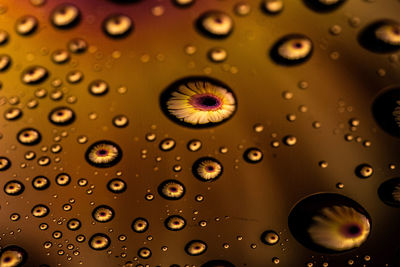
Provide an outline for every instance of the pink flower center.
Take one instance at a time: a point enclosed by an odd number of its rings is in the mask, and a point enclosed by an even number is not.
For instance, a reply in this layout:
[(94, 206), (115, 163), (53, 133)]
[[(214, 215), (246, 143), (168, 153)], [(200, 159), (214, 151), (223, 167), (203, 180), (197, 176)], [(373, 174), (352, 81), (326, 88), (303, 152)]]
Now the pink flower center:
[(203, 111), (214, 111), (220, 109), (222, 105), (222, 102), (220, 98), (212, 94), (206, 93), (204, 94), (200, 94), (192, 96), (189, 102), (194, 108)]
[(352, 223), (353, 224), (348, 224), (343, 226), (341, 230), (342, 234), (346, 237), (350, 238), (354, 238), (360, 236), (361, 232), (362, 232), (362, 228), (358, 224)]

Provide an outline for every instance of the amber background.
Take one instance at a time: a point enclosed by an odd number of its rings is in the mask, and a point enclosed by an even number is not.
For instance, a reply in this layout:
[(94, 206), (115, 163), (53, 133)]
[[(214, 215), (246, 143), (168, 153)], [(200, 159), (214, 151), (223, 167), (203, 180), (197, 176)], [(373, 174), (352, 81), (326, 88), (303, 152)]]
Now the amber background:
[[(234, 16), (233, 7), (238, 1), (199, 1), (187, 9), (178, 9), (168, 1), (142, 1), (121, 6), (106, 0), (81, 1), (69, 0), (79, 7), (83, 15), (81, 24), (74, 29), (63, 31), (55, 29), (49, 22), (50, 11), (62, 1), (48, 1), (43, 7), (34, 7), (26, 0), (1, 0), (1, 6), (7, 10), (0, 15), (0, 27), (11, 33), (9, 44), (0, 48), (0, 53), (10, 54), (13, 62), (9, 71), (0, 74), (3, 87), (0, 91), (0, 114), (12, 105), (5, 102), (11, 96), (18, 96), (25, 115), (13, 123), (0, 118), (0, 153), (12, 160), (12, 168), (0, 174), (1, 187), (12, 178), (23, 181), (26, 188), (22, 195), (14, 197), (1, 193), (0, 214), (1, 245), (17, 244), (29, 252), (28, 266), (51, 265), (82, 266), (119, 266), (135, 257), (138, 249), (145, 246), (152, 250), (152, 257), (138, 263), (165, 266), (175, 263), (199, 266), (210, 259), (226, 259), (238, 266), (272, 266), (272, 257), (280, 257), (280, 266), (304, 266), (306, 262), (315, 261), (317, 266), (326, 261), (331, 266), (345, 266), (348, 259), (356, 260), (354, 266), (382, 266), (390, 264), (398, 246), (400, 215), (398, 209), (384, 205), (377, 196), (377, 188), (383, 181), (399, 175), (399, 170), (389, 171), (389, 163), (399, 164), (399, 140), (383, 132), (373, 120), (370, 109), (373, 99), (382, 89), (400, 83), (399, 62), (381, 54), (374, 54), (362, 48), (357, 42), (357, 35), (364, 26), (378, 18), (398, 19), (399, 1), (391, 0), (370, 2), (358, 0), (348, 1), (335, 12), (322, 14), (311, 11), (300, 1), (285, 1), (285, 10), (279, 16), (267, 16), (259, 9), (259, 1), (249, 1), (253, 11), (246, 17)], [(287, 217), (291, 209), (300, 199), (317, 192), (338, 192), (355, 200), (367, 210), (372, 218), (372, 232), (367, 242), (359, 249), (339, 255), (322, 255), (309, 250), (294, 240), (287, 227)], [(171, 122), (161, 111), (158, 100), (160, 93), (172, 82), (188, 75), (209, 75), (229, 85), (238, 97), (238, 111), (230, 121), (211, 129), (189, 129)], [(300, 67), (279, 67), (268, 58), (268, 51), (275, 41), (287, 33), (304, 33), (314, 41), (313, 57)], [(223, 10), (231, 14), (235, 22), (234, 34), (224, 40), (213, 40), (196, 33), (192, 22), (203, 12), (211, 9)], [(84, 162), (84, 153), (89, 144), (101, 139), (111, 139), (122, 147), (124, 155), (118, 166), (107, 169), (97, 169)], [(51, 81), (56, 78), (64, 80), (67, 73), (76, 69), (84, 72), (84, 80), (76, 86), (65, 83), (60, 87), (66, 96), (61, 100), (41, 99), (37, 108), (30, 110), (25, 107), (38, 87), (53, 91)], [(108, 14), (120, 12), (127, 14), (134, 20), (135, 30), (124, 40), (111, 40), (101, 32), (101, 23)], [(57, 220), (79, 218), (84, 226), (78, 231), (88, 237), (102, 231), (111, 237), (110, 255), (105, 251), (92, 251), (86, 243), (79, 244), (74, 240), (77, 233), (67, 230), (65, 223), (58, 225)], [(197, 158), (208, 155), (217, 158), (224, 166), (224, 175), (214, 183), (201, 183), (191, 175), (191, 165)], [(91, 47), (83, 55), (73, 55), (70, 63), (63, 65), (52, 64), (50, 57), (52, 51), (66, 47), (67, 42), (76, 36), (86, 39)], [(157, 187), (164, 179), (176, 178), (185, 184), (187, 190), (184, 198), (178, 201), (166, 201), (157, 194)], [(50, 78), (41, 86), (26, 86), (20, 82), (21, 70), (35, 64), (46, 66), (51, 72)], [(46, 118), (51, 109), (66, 104), (77, 112), (77, 120), (69, 127), (54, 127)], [(39, 29), (33, 36), (23, 37), (16, 35), (14, 29), (15, 20), (25, 14), (35, 15), (40, 21)], [(20, 145), (16, 140), (17, 131), (28, 126), (36, 127), (42, 134), (42, 143), (32, 149)], [(106, 224), (92, 223), (91, 213), (94, 207), (102, 204), (110, 205), (117, 212), (114, 220)], [(163, 225), (164, 218), (180, 211), (189, 224), (180, 232), (169, 232)], [(127, 192), (115, 196), (106, 190), (106, 184), (119, 170), (128, 185)], [(353, 134), (373, 143), (368, 149), (360, 143), (344, 141), (344, 134), (350, 133), (348, 120), (355, 117), (361, 120), (360, 128)], [(192, 239), (203, 239), (208, 245), (208, 251), (201, 256), (191, 257), (184, 253), (183, 246)], [(100, 77), (110, 83), (110, 91), (105, 97), (92, 97), (87, 90), (88, 83)], [(245, 148), (257, 146), (265, 153), (263, 161), (253, 166), (241, 159)], [(258, 238), (267, 228), (281, 233), (282, 244), (267, 248)], [(206, 56), (208, 49), (219, 46), (228, 50), (228, 60), (221, 64), (211, 63)], [(49, 154), (53, 163), (46, 167), (24, 160), (24, 152), (34, 150), (38, 157)], [(130, 228), (131, 221), (138, 216), (148, 218), (150, 229), (145, 234), (136, 234)], [(376, 172), (370, 179), (362, 180), (355, 176), (354, 168), (361, 163), (370, 163)], [(34, 190), (31, 185), (32, 178), (41, 174), (52, 180), (52, 187), (42, 192)], [(64, 151), (57, 155), (39, 150), (43, 146), (50, 146), (63, 130), (69, 135), (60, 141)], [(292, 148), (281, 143), (280, 148), (272, 148), (269, 142), (289, 134), (295, 135), (299, 142)], [(33, 218), (29, 212), (38, 202), (48, 205), (52, 212), (44, 219)], [(158, 143), (167, 136), (177, 140), (177, 147), (170, 152), (161, 152)], [(116, 129), (110, 121), (118, 114), (128, 115), (130, 123), (126, 129)], [(57, 186), (53, 180), (60, 171), (72, 175), (72, 183), (64, 188)], [(197, 152), (189, 152), (185, 146), (190, 139), (201, 139), (204, 148)], [(67, 261), (66, 240), (78, 247), (81, 254)], [(87, 187), (77, 187), (77, 179), (84, 177), (95, 187), (91, 195), (86, 194)], [(164, 15), (157, 17), (150, 12), (158, 4), (164, 7)], [(71, 211), (65, 212), (61, 207), (73, 197), (76, 201)], [(342, 27), (341, 35), (332, 36), (328, 29), (336, 24)], [(190, 43), (198, 48), (194, 55), (187, 55), (183, 48)], [(157, 140), (152, 143), (145, 141), (145, 133), (157, 133)], [(63, 238), (55, 241), (50, 234), (57, 229), (63, 231)], [(252, 126), (260, 122), (266, 127), (262, 133), (255, 133)], [(291, 91), (295, 96), (290, 101), (282, 98), (282, 91)], [(13, 222), (8, 218), (13, 211), (22, 215), (19, 221)], [(67, 104), (65, 98), (70, 95), (78, 96), (76, 104)], [(78, 144), (76, 140), (82, 134), (89, 138), (88, 144)], [(307, 81), (310, 86), (306, 90), (298, 89), (298, 81)], [(361, 20), (359, 27), (352, 27), (348, 21), (355, 17)], [(174, 173), (171, 166), (180, 163), (183, 167), (182, 173)], [(288, 122), (285, 116), (291, 112), (297, 115), (296, 122)], [(129, 90), (123, 96), (116, 91), (119, 86), (126, 86)], [(206, 200), (198, 204), (194, 199), (197, 194), (203, 194)], [(148, 191), (155, 195), (154, 201), (146, 201), (144, 197)], [(50, 225), (46, 232), (37, 227), (43, 221)], [(48, 239), (54, 243), (47, 251), (42, 245)], [(57, 244), (62, 244), (66, 254), (59, 256)], [(124, 245), (129, 255), (123, 259), (119, 257)], [(124, 243), (117, 240), (119, 234), (126, 234), (128, 238)], [(227, 154), (221, 154), (218, 149), (224, 145), (230, 150)], [(139, 152), (148, 149), (147, 159), (141, 159)], [(208, 225), (203, 228), (198, 225), (199, 220), (208, 220)], [(314, 120), (322, 123), (320, 130), (312, 127)], [(318, 166), (322, 159), (330, 165), (325, 169)], [(308, 111), (303, 113), (298, 110), (300, 105), (308, 106)], [(91, 112), (99, 114), (96, 120), (88, 119)], [(383, 78), (376, 73), (381, 68), (387, 72)], [(121, 52), (121, 58), (112, 58), (113, 51)], [(332, 51), (341, 54), (337, 60), (331, 58)], [(337, 182), (345, 183), (344, 189), (336, 189)], [(369, 263), (362, 260), (365, 255), (372, 256)], [(61, 156), (61, 162), (54, 163), (55, 156)], [(222, 243), (230, 243), (228, 250), (222, 247)], [(161, 251), (161, 246), (168, 246), (168, 252)], [(148, 235), (154, 236), (152, 241), (145, 240)], [(158, 156), (163, 157), (159, 163), (154, 159)], [(243, 235), (242, 242), (235, 238)], [(256, 249), (249, 248), (254, 242)]]

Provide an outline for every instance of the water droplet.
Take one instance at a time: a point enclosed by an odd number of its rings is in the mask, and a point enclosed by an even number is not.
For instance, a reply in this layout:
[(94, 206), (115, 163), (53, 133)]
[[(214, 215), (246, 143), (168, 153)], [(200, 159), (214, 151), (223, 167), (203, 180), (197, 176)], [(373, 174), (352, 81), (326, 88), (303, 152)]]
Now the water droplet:
[(386, 204), (390, 206), (396, 207), (400, 207), (400, 178), (391, 178), (380, 185), (378, 190), (378, 194), (381, 200)]
[(278, 243), (280, 239), (279, 235), (276, 232), (272, 230), (268, 230), (264, 232), (263, 232), (261, 236), (261, 241), (265, 244), (270, 245), (274, 245)]
[(122, 156), (122, 151), (118, 145), (113, 142), (105, 140), (101, 140), (103, 141), (98, 141), (89, 146), (86, 152), (85, 157), (88, 163), (95, 167), (102, 168), (106, 168), (111, 167), (117, 164), (121, 160)]
[(372, 176), (374, 172), (373, 167), (368, 164), (360, 164), (362, 165), (358, 165), (355, 170), (355, 174), (360, 178), (368, 178)]
[(24, 192), (25, 188), (25, 186), (20, 182), (16, 180), (12, 180), (8, 182), (4, 185), (4, 192), (8, 195), (12, 196), (16, 196), (21, 194)]
[(400, 25), (398, 22), (391, 20), (378, 20), (366, 26), (360, 33), (358, 37), (358, 40), (361, 46), (365, 47), (364, 48), (376, 53), (391, 53), (396, 51), (400, 49)]
[(105, 19), (103, 23), (103, 27), (104, 31), (109, 37), (116, 38), (121, 38), (125, 37), (132, 31), (133, 27), (133, 23), (130, 17), (127, 16), (122, 14), (113, 14)]
[(217, 63), (224, 62), (227, 58), (228, 55), (226, 50), (223, 48), (216, 47), (211, 49), (210, 49), (208, 53), (208, 58), (213, 62)]
[(294, 146), (297, 142), (297, 138), (295, 136), (289, 135), (287, 137), (286, 135), (283, 139), (284, 144), (286, 144), (288, 146)]
[(122, 180), (117, 178), (113, 178), (115, 179), (110, 180), (107, 185), (108, 190), (112, 192), (117, 194), (122, 193), (126, 190), (127, 186), (125, 182)]
[(5, 171), (11, 167), (11, 162), (8, 158), (1, 156), (0, 157), (0, 171)]
[(346, 0), (303, 0), (304, 3), (311, 9), (317, 12), (330, 12), (335, 10), (341, 6)]
[(70, 40), (68, 44), (68, 48), (72, 53), (81, 54), (79, 53), (84, 53), (87, 49), (88, 45), (86, 41), (83, 39), (79, 38), (75, 38), (75, 39)]
[(92, 95), (96, 96), (100, 96), (104, 95), (108, 92), (109, 88), (109, 86), (106, 81), (100, 80), (96, 80), (92, 82), (91, 82), (89, 86), (89, 91)]
[(47, 189), (50, 185), (50, 181), (47, 177), (43, 176), (36, 176), (32, 181), (32, 185), (34, 189), (39, 190), (43, 190)]
[(221, 163), (217, 160), (215, 158), (207, 157), (202, 157), (194, 162), (192, 169), (192, 171), (195, 177), (201, 181), (206, 182), (211, 182), (217, 180), (223, 173), (223, 167)]
[(160, 143), (159, 148), (163, 151), (169, 151), (173, 149), (175, 147), (176, 143), (174, 139), (170, 138), (167, 138), (163, 140)]
[(173, 3), (178, 7), (185, 8), (190, 6), (194, 4), (195, 0), (172, 0)]
[(267, 14), (274, 15), (279, 13), (283, 11), (284, 7), (284, 3), (283, 0), (263, 0), (262, 5), (263, 11), (267, 13)]
[(70, 55), (68, 51), (63, 49), (59, 49), (57, 50), (56, 50), (51, 54), (51, 58), (54, 63), (58, 64), (62, 64), (68, 62), (70, 59)]
[(82, 224), (81, 224), (80, 220), (76, 219), (77, 218), (73, 218), (69, 220), (68, 220), (67, 224), (67, 228), (72, 231), (75, 231), (80, 229)]
[(15, 29), (18, 34), (26, 36), (34, 33), (38, 27), (39, 22), (38, 21), (36, 18), (36, 17), (30, 15), (27, 15), (23, 16), (16, 20)]
[(165, 227), (169, 230), (174, 231), (178, 231), (184, 229), (186, 225), (186, 222), (184, 218), (178, 215), (171, 215), (173, 216), (169, 216), (164, 222)]
[(16, 120), (22, 117), (23, 113), (21, 109), (12, 107), (12, 108), (7, 109), (4, 113), (4, 118), (7, 120), (11, 121)]
[(210, 127), (215, 126), (227, 120), (233, 116), (237, 106), (235, 97), (230, 88), (219, 81), (206, 77), (191, 77), (179, 80), (170, 85), (162, 94), (160, 98), (161, 108), (168, 117), (174, 121), (184, 126), (191, 127)]
[(48, 71), (45, 67), (39, 66), (32, 66), (27, 68), (22, 72), (22, 74), (21, 79), (23, 83), (30, 85), (35, 85), (41, 83), (47, 79), (48, 75)]
[(185, 251), (188, 255), (193, 256), (197, 256), (205, 253), (207, 249), (207, 245), (204, 241), (198, 240), (193, 240), (188, 243), (187, 243), (185, 247)]
[(58, 126), (65, 126), (71, 124), (75, 119), (75, 112), (71, 109), (67, 107), (57, 107), (50, 112), (49, 117), (48, 117), (50, 122)]
[(8, 246), (2, 249), (0, 255), (0, 265), (5, 267), (22, 266), (24, 265), (26, 261), (28, 256), (25, 250), (22, 248), (18, 246), (12, 245), (13, 246)]
[(120, 128), (124, 128), (128, 126), (129, 122), (129, 120), (127, 116), (123, 115), (118, 115), (114, 117), (112, 122), (115, 127)]
[(241, 16), (245, 16), (249, 14), (250, 14), (251, 10), (251, 6), (246, 2), (238, 2), (234, 7), (234, 11), (236, 15)]
[(101, 233), (96, 233), (98, 234), (95, 234), (89, 239), (88, 244), (89, 242), (89, 247), (95, 250), (104, 250), (108, 248), (110, 246), (111, 242), (110, 238), (106, 235)]
[(168, 200), (177, 200), (181, 199), (184, 195), (185, 193), (185, 189), (184, 185), (180, 182), (176, 180), (167, 180), (161, 183), (158, 187), (158, 193), (164, 198)]
[(41, 140), (41, 135), (38, 130), (37, 130), (33, 128), (25, 128), (21, 130), (20, 130), (17, 135), (17, 139), (20, 143), (24, 145), (29, 146), (37, 145)]
[(106, 205), (102, 205), (95, 208), (92, 213), (92, 217), (98, 222), (105, 223), (111, 221), (114, 217), (115, 213), (113, 209), (110, 207)]
[(32, 208), (31, 212), (34, 217), (41, 218), (47, 216), (49, 212), (50, 211), (48, 207), (42, 204), (38, 204)]
[(150, 249), (145, 247), (139, 249), (137, 254), (138, 254), (139, 257), (143, 259), (147, 259), (151, 257), (152, 253)]
[(67, 186), (71, 181), (71, 176), (69, 174), (65, 173), (61, 173), (56, 176), (56, 181), (57, 185), (63, 186)]
[(366, 240), (370, 232), (370, 217), (363, 207), (353, 200), (340, 194), (326, 193), (320, 193), (309, 196), (298, 203), (292, 210), (289, 216), (289, 228), (294, 237), (302, 244), (306, 247), (312, 250), (323, 253), (338, 253), (356, 248), (363, 244)]
[(196, 24), (200, 32), (207, 36), (214, 38), (225, 38), (229, 36), (233, 30), (233, 21), (231, 17), (227, 13), (220, 11), (209, 11), (204, 13), (197, 19)]
[(54, 26), (61, 29), (65, 29), (70, 28), (75, 26), (79, 23), (80, 17), (80, 13), (79, 9), (75, 6), (71, 4), (63, 4), (59, 5), (52, 11), (51, 16), (51, 21)]
[(0, 55), (0, 72), (3, 72), (7, 70), (11, 65), (11, 63), (12, 61), (10, 56), (5, 54), (1, 54), (3, 55)]
[(243, 156), (244, 160), (249, 163), (257, 163), (263, 160), (263, 154), (261, 150), (257, 148), (249, 148), (244, 152)]
[(275, 43), (270, 51), (270, 57), (277, 63), (283, 65), (296, 65), (302, 63), (306, 61), (310, 58), (312, 54), (313, 46), (312, 42), (309, 38), (304, 35), (300, 34), (290, 34), (285, 36), (280, 39)]
[(137, 233), (141, 233), (145, 232), (149, 228), (149, 224), (147, 220), (145, 218), (139, 217), (140, 218), (136, 218), (132, 223), (131, 227), (133, 231)]

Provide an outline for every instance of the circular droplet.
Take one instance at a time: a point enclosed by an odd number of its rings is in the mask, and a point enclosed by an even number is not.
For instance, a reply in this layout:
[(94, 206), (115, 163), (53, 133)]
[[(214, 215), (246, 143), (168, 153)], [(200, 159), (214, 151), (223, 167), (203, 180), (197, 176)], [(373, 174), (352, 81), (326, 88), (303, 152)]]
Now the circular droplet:
[(160, 98), (161, 107), (167, 116), (174, 121), (184, 126), (191, 127), (209, 127), (218, 125), (226, 121), (234, 115), (237, 107), (237, 101), (231, 89), (227, 86), (219, 81), (206, 77), (191, 77), (176, 81), (167, 88), (162, 94)]
[(192, 139), (194, 140), (190, 140), (187, 145), (188, 150), (192, 152), (195, 152), (201, 149), (202, 145), (201, 141), (196, 139)]
[(51, 54), (51, 58), (54, 63), (58, 64), (62, 64), (68, 62), (70, 58), (69, 52), (68, 51), (63, 49), (58, 49), (60, 50), (56, 50)]
[(8, 246), (2, 249), (0, 255), (0, 266), (5, 267), (16, 267), (23, 266), (25, 263), (28, 257), (26, 251), (20, 247), (12, 245), (13, 246)]
[(3, 54), (1, 55), (0, 56), (0, 72), (4, 72), (4, 71), (8, 70), (8, 69), (11, 65), (12, 60), (10, 59), (12, 58), (8, 55)]
[(67, 227), (69, 230), (74, 231), (79, 230), (81, 228), (81, 224), (80, 220), (79, 220), (75, 218), (71, 219), (67, 222)]
[(41, 83), (46, 80), (48, 76), (48, 72), (47, 69), (41, 66), (32, 66), (27, 68), (22, 72), (22, 74), (21, 79), (23, 83), (30, 85), (35, 85)]
[(337, 253), (350, 250), (360, 246), (365, 242), (369, 235), (371, 226), (371, 222), (370, 217), (363, 207), (353, 200), (340, 194), (326, 193), (320, 193), (309, 196), (297, 203), (290, 213), (289, 218), (289, 228), (296, 240), (308, 248), (321, 253)]
[(104, 95), (108, 92), (109, 88), (109, 86), (105, 81), (101, 80), (96, 80), (91, 83), (90, 83), (89, 87), (89, 91), (92, 95), (96, 96), (100, 96)]
[(96, 142), (90, 146), (88, 148), (85, 155), (87, 162), (93, 166), (100, 168), (106, 168), (111, 167), (117, 164), (121, 160), (122, 156), (122, 151), (118, 145), (110, 141), (104, 140)]
[(77, 25), (79, 23), (80, 17), (80, 13), (79, 9), (75, 6), (71, 4), (62, 4), (58, 6), (52, 11), (51, 16), (51, 21), (54, 26), (61, 29), (65, 29), (70, 28)]
[(185, 247), (185, 251), (188, 255), (193, 256), (197, 256), (205, 253), (207, 249), (207, 245), (204, 241), (198, 240), (191, 240)]
[(41, 134), (36, 129), (30, 128), (26, 128), (19, 131), (19, 133), (17, 135), (17, 139), (20, 143), (24, 145), (29, 146), (37, 145), (41, 140)]
[(32, 208), (31, 212), (34, 217), (41, 218), (47, 216), (49, 212), (50, 211), (48, 207), (42, 204), (38, 204)]
[(89, 242), (89, 247), (95, 250), (104, 250), (108, 248), (110, 246), (111, 242), (110, 238), (106, 235), (101, 233), (96, 233), (98, 234), (95, 234), (89, 239), (88, 244)]
[(360, 178), (368, 178), (372, 176), (374, 172), (373, 167), (368, 164), (362, 164), (358, 166), (357, 166), (355, 170), (355, 174)]
[(400, 207), (400, 178), (393, 178), (384, 182), (379, 186), (378, 190), (378, 194), (381, 200), (386, 204), (395, 207)]
[(244, 158), (246, 162), (251, 163), (257, 163), (263, 160), (263, 154), (261, 150), (257, 148), (249, 148), (244, 152), (243, 157)]
[(234, 7), (234, 11), (236, 15), (241, 16), (245, 16), (251, 13), (251, 7), (247, 2), (243, 2), (245, 1), (237, 3)]
[(57, 185), (64, 186), (68, 186), (66, 185), (70, 184), (71, 180), (71, 176), (69, 174), (65, 173), (61, 173), (56, 176), (56, 181)]
[(268, 230), (264, 232), (263, 232), (261, 236), (261, 241), (265, 244), (270, 245), (274, 245), (278, 243), (280, 239), (279, 235), (276, 232), (272, 230)]
[(74, 84), (78, 83), (83, 80), (84, 75), (81, 71), (75, 70), (70, 72), (69, 72), (66, 77), (67, 82)]
[(220, 11), (209, 11), (202, 14), (196, 21), (196, 25), (200, 32), (207, 36), (214, 38), (225, 38), (229, 36), (233, 30), (234, 24), (232, 19), (227, 13)]
[(43, 176), (36, 176), (32, 181), (32, 185), (34, 189), (39, 190), (43, 190), (47, 189), (50, 185), (50, 181), (47, 177)]
[(7, 109), (4, 113), (4, 118), (7, 120), (11, 121), (16, 120), (22, 117), (23, 113), (21, 109), (19, 108), (15, 108), (14, 107)]
[(60, 239), (62, 236), (62, 232), (60, 231), (55, 231), (52, 233), (52, 237), (55, 239)]
[(139, 217), (134, 220), (131, 225), (132, 230), (137, 233), (141, 233), (145, 232), (149, 228), (149, 224), (147, 220), (144, 218)]
[(262, 4), (263, 11), (267, 13), (267, 14), (274, 15), (278, 14), (283, 11), (284, 7), (284, 3), (283, 0), (264, 0)]
[(400, 49), (400, 23), (396, 21), (390, 20), (378, 20), (366, 26), (360, 33), (358, 37), (358, 40), (361, 46), (365, 47), (364, 48), (376, 53), (391, 53), (395, 52)]
[(186, 227), (186, 222), (184, 218), (178, 215), (171, 215), (173, 216), (169, 216), (164, 222), (165, 227), (169, 230), (173, 231), (177, 231), (181, 230)]
[(213, 62), (217, 63), (224, 62), (227, 58), (228, 55), (226, 50), (222, 48), (213, 48), (209, 50), (208, 54), (208, 58)]
[(170, 138), (167, 138), (161, 141), (159, 146), (162, 151), (169, 151), (173, 149), (175, 147), (176, 143), (174, 139)]
[(111, 180), (110, 180), (107, 185), (108, 190), (112, 192), (113, 193), (123, 193), (126, 189), (127, 188), (126, 184), (123, 180), (116, 178)]
[(97, 221), (103, 223), (109, 222), (110, 221), (114, 218), (115, 214), (114, 210), (110, 207), (105, 205), (102, 205), (95, 208), (92, 213), (92, 217)]
[(183, 8), (189, 7), (190, 6), (194, 4), (195, 0), (172, 0), (173, 4), (178, 7)]
[(114, 117), (112, 121), (113, 125), (118, 128), (124, 128), (128, 126), (129, 122), (129, 120), (127, 116), (123, 115), (118, 115)]
[(270, 57), (277, 63), (283, 65), (296, 65), (302, 63), (306, 61), (310, 58), (312, 54), (313, 46), (312, 42), (309, 38), (304, 35), (300, 34), (290, 34), (285, 36), (280, 39), (275, 43), (270, 51)]
[(87, 238), (83, 235), (77, 235), (76, 237), (76, 241), (79, 243), (81, 243), (85, 241), (86, 239)]
[(131, 32), (133, 28), (133, 24), (132, 20), (128, 16), (120, 14), (115, 14), (106, 18), (103, 23), (103, 29), (105, 33), (109, 36), (113, 38), (120, 38), (125, 37)]
[(5, 171), (11, 167), (11, 161), (6, 157), (0, 156), (0, 171)]
[(287, 137), (286, 135), (283, 139), (284, 144), (288, 146), (294, 146), (297, 142), (297, 138), (295, 136), (289, 135)]
[(68, 44), (68, 49), (73, 53), (78, 53), (76, 54), (84, 53), (87, 49), (88, 45), (86, 41), (84, 39), (78, 38), (74, 38), (76, 39), (72, 39)]
[(138, 256), (143, 259), (147, 259), (151, 257), (152, 253), (150, 249), (145, 247), (141, 248), (138, 251)]
[(176, 200), (180, 199), (184, 196), (185, 192), (185, 188), (183, 184), (180, 182), (176, 180), (166, 180), (159, 185), (158, 190), (159, 194), (164, 198), (168, 200)]
[(32, 34), (36, 31), (37, 28), (39, 23), (37, 19), (34, 16), (28, 15), (18, 18), (15, 25), (15, 29), (18, 34), (26, 36)]
[(10, 219), (13, 221), (18, 221), (20, 219), (20, 215), (18, 213), (14, 213), (10, 215)]
[(23, 184), (20, 182), (16, 180), (14, 180), (7, 182), (4, 186), (4, 192), (8, 195), (15, 196), (19, 195), (23, 193), (25, 188)]
[(346, 0), (303, 0), (304, 3), (311, 9), (317, 12), (330, 12), (335, 10), (343, 4)]
[(57, 107), (51, 111), (48, 118), (49, 118), (50, 122), (54, 124), (59, 126), (63, 126), (71, 124), (75, 119), (75, 114), (73, 110), (67, 107)]
[(382, 93), (377, 96), (372, 106), (372, 112), (375, 119), (378, 125), (386, 132), (396, 137), (400, 137), (400, 87), (395, 87), (388, 90), (384, 90)]
[(223, 171), (223, 167), (221, 163), (217, 160), (214, 158), (208, 157), (204, 157), (195, 161), (192, 168), (192, 171), (195, 177), (201, 181), (206, 182), (211, 182), (216, 180), (222, 175)]
[(9, 33), (6, 31), (2, 29), (0, 29), (0, 46), (2, 46), (8, 43), (9, 37)]

